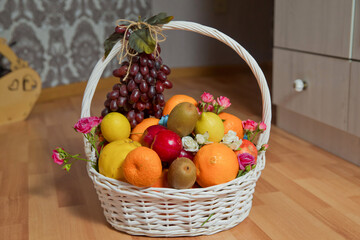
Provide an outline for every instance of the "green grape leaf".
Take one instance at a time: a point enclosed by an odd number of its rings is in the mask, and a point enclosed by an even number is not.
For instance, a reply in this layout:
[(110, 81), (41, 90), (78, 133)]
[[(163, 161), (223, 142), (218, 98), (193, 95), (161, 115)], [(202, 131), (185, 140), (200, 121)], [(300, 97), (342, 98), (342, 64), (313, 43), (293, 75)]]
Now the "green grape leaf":
[(104, 48), (105, 52), (104, 53), (104, 57), (106, 58), (118, 40), (122, 38), (123, 36), (124, 35), (116, 32), (114, 32), (105, 40), (104, 44)]
[(148, 28), (142, 28), (144, 29), (139, 29), (135, 31), (130, 35), (129, 40), (129, 46), (139, 53), (146, 52), (144, 53), (150, 54), (154, 52), (156, 43), (154, 39), (151, 37), (150, 32)]
[(168, 23), (175, 17), (171, 16), (167, 16), (167, 14), (163, 12), (161, 13), (160, 13), (156, 15), (151, 17), (144, 22), (146, 22), (152, 25), (159, 25)]

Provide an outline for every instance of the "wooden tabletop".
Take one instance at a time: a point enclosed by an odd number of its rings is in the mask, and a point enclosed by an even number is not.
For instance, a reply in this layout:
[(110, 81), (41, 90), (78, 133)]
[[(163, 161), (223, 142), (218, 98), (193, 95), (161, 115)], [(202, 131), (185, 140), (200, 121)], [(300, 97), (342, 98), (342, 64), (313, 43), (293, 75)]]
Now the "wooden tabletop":
[[(75, 133), (72, 127), (80, 115), (81, 95), (37, 104), (27, 121), (0, 126), (0, 239), (87, 239), (145, 239), (145, 237), (131, 236), (113, 229), (106, 221), (94, 188), (83, 163), (74, 165), (69, 174), (51, 161), (51, 150), (59, 146), (72, 153), (83, 153), (83, 144), (80, 134)], [(209, 236), (195, 237), (191, 239), (327, 239), (360, 239), (360, 168), (291, 135), (273, 126), (270, 138), (270, 148), (266, 154), (267, 158), (266, 166), (257, 184), (249, 217), (232, 229)], [(175, 82), (175, 90), (167, 91), (169, 95), (183, 93), (198, 97), (205, 90), (217, 94), (224, 94), (232, 99), (233, 106), (232, 112), (244, 119), (248, 117), (258, 120), (261, 109), (258, 98), (258, 92), (249, 86), (250, 90), (242, 91), (239, 87), (240, 82), (246, 85), (249, 75), (244, 75), (230, 81), (228, 77), (217, 78), (181, 79)], [(98, 92), (93, 102), (93, 115), (99, 115), (106, 92)]]

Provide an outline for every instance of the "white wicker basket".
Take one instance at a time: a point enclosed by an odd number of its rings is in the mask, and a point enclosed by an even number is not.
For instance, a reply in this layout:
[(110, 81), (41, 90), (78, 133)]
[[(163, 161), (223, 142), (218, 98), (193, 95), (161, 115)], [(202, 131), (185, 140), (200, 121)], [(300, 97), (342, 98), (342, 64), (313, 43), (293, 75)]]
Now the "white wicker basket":
[[(252, 205), (252, 198), (255, 188), (256, 182), (265, 166), (265, 155), (262, 151), (258, 157), (256, 168), (245, 175), (230, 182), (206, 188), (199, 188), (180, 190), (168, 188), (139, 188), (123, 182), (108, 178), (100, 174), (91, 167), (91, 162), (87, 166), (87, 171), (94, 184), (107, 221), (116, 229), (134, 235), (139, 235), (165, 237), (185, 236), (208, 235), (234, 227), (248, 216)], [(234, 40), (215, 29), (195, 23), (183, 21), (174, 21), (163, 26), (163, 30), (183, 30), (196, 32), (219, 40), (235, 50), (242, 59), (248, 64), (256, 78), (261, 90), (263, 106), (263, 120), (268, 127), (264, 133), (260, 135), (257, 146), (267, 143), (269, 138), (271, 122), (271, 103), (269, 90), (263, 73), (256, 62), (248, 52)], [(106, 59), (100, 59), (92, 72), (83, 97), (81, 117), (89, 117), (91, 103), (96, 87), (105, 67), (121, 48), (120, 40), (114, 47)], [(85, 139), (85, 152), (90, 160), (96, 161), (95, 154)]]

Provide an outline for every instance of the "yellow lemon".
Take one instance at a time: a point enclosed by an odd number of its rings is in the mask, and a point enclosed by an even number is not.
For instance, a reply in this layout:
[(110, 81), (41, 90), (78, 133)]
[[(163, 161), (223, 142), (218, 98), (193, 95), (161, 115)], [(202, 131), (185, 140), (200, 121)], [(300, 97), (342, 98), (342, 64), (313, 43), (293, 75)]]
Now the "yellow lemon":
[(125, 159), (128, 153), (136, 148), (141, 146), (141, 144), (130, 139), (123, 139), (121, 140), (113, 141), (105, 146), (101, 152), (98, 163), (99, 167), (99, 172), (105, 176), (111, 178), (117, 179), (125, 182), (125, 176), (124, 178), (122, 166)]
[(216, 114), (212, 112), (203, 112), (200, 117), (196, 124), (195, 129), (195, 133), (198, 134), (203, 134), (206, 132), (210, 133), (209, 134), (209, 138), (208, 140), (212, 142), (220, 142), (224, 135), (224, 125), (221, 118)]
[(131, 128), (130, 124), (127, 118), (123, 115), (117, 112), (111, 112), (104, 117), (101, 123), (101, 131), (105, 139), (109, 142), (129, 138), (130, 134)]

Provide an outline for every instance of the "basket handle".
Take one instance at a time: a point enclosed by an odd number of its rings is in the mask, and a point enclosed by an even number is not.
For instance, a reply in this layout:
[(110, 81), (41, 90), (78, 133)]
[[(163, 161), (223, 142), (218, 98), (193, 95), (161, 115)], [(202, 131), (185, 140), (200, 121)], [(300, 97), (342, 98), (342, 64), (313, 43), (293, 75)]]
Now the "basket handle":
[[(269, 89), (264, 75), (258, 64), (254, 59), (241, 45), (231, 38), (223, 33), (213, 28), (196, 23), (185, 21), (173, 21), (162, 26), (164, 30), (183, 30), (195, 32), (218, 40), (224, 43), (233, 49), (247, 64), (256, 78), (261, 91), (263, 108), (262, 111), (262, 120), (267, 125), (267, 129), (261, 134), (257, 143), (258, 147), (268, 142), (270, 134), (271, 122), (271, 101)], [(96, 87), (105, 68), (112, 58), (116, 56), (121, 49), (121, 41), (118, 41), (109, 54), (106, 59), (100, 59), (92, 71), (85, 90), (82, 103), (81, 117), (90, 117), (90, 109), (91, 103)]]

